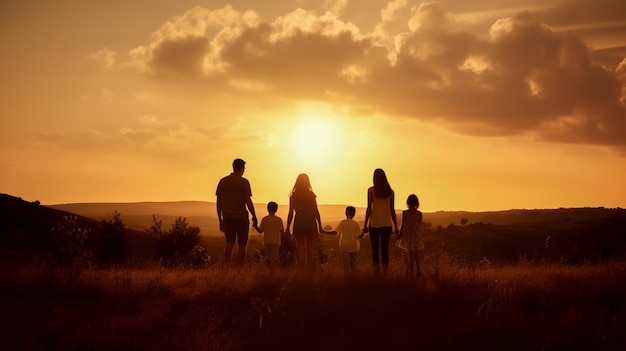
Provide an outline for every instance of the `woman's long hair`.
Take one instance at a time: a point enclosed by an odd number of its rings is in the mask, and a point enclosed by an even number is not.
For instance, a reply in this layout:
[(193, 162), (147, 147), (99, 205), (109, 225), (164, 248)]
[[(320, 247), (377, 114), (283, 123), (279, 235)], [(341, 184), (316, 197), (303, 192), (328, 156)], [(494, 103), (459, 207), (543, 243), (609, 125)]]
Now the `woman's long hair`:
[(380, 198), (385, 198), (390, 197), (393, 191), (389, 183), (385, 173), (383, 169), (378, 168), (374, 172), (373, 178), (374, 192), (375, 197)]
[(295, 194), (305, 194), (309, 193), (315, 196), (312, 189), (308, 175), (304, 173), (303, 173), (297, 176), (297, 178), (291, 193), (290, 192), (290, 197), (294, 195)]

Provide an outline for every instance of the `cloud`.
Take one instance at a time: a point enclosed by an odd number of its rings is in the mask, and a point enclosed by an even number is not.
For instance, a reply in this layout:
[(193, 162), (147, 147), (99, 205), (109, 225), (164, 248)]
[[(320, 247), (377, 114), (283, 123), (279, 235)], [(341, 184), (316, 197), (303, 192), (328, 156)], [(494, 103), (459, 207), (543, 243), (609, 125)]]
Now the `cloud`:
[[(616, 69), (616, 73), (618, 77), (622, 82), (626, 83), (626, 56), (621, 62)], [(624, 105), (626, 102), (626, 84), (622, 84), (622, 98), (621, 100)]]
[(626, 2), (619, 0), (596, 0), (592, 1), (582, 0), (559, 0), (555, 2), (551, 2), (550, 6), (545, 7), (541, 14), (545, 19), (556, 26), (566, 25), (570, 26), (575, 25), (584, 25), (605, 23), (609, 26), (616, 22), (625, 23), (624, 13), (626, 13)]
[[(619, 148), (626, 147), (626, 120), (624, 63), (615, 71), (595, 62), (592, 48), (575, 33), (556, 30), (541, 21), (540, 13), (555, 14), (553, 9), (539, 13), (521, 12), (514, 16), (502, 18), (493, 23), (488, 33), (474, 33), (467, 30), (472, 25), (432, 1), (408, 8), (406, 1), (394, 0), (381, 10), (381, 23), (370, 33), (364, 33), (355, 25), (339, 18), (345, 2), (336, 2), (335, 11), (316, 12), (298, 9), (270, 21), (261, 20), (255, 12), (239, 12), (229, 6), (216, 10), (195, 8), (165, 24), (153, 34), (153, 43), (135, 48), (132, 54), (139, 66), (152, 75), (181, 80), (203, 80), (207, 87), (227, 89), (243, 94), (270, 94), (287, 98), (330, 100), (352, 106), (360, 111), (383, 112), (387, 114), (435, 121), (461, 133), (472, 135), (512, 135), (525, 133), (550, 141), (607, 145)], [(404, 16), (408, 19), (400, 32), (389, 24)], [(603, 0), (601, 10), (606, 12), (612, 2)]]
[(87, 130), (76, 132), (55, 131), (51, 132), (41, 132), (36, 135), (36, 141), (47, 149), (54, 148), (65, 150), (80, 150), (91, 157), (112, 152), (121, 155), (131, 154), (162, 161), (188, 164), (192, 166), (202, 163), (207, 150), (225, 150), (229, 145), (236, 144), (251, 148), (264, 136), (259, 132), (257, 128), (246, 121), (239, 119), (207, 128), (193, 127), (183, 124), (170, 124), (162, 123), (154, 115), (146, 115), (139, 118), (136, 126), (123, 127), (114, 131)]
[(604, 65), (613, 70), (626, 55), (626, 42), (624, 42), (624, 34), (626, 30), (626, 19), (624, 15), (626, 11), (626, 2), (619, 0), (600, 0), (596, 1), (574, 0), (562, 0), (557, 3), (543, 9), (539, 13), (542, 19), (552, 25), (557, 32), (571, 32), (585, 40), (593, 50), (592, 56), (597, 62)]
[(113, 100), (115, 96), (115, 93), (111, 89), (107, 88), (102, 88), (97, 91), (88, 93), (80, 97), (80, 101), (87, 103), (98, 102), (109, 102)]
[(101, 50), (96, 52), (89, 55), (90, 58), (99, 62), (103, 64), (106, 69), (111, 69), (115, 67), (116, 63), (116, 58), (117, 54), (113, 51), (107, 47), (106, 47)]
[(398, 15), (403, 8), (407, 5), (407, 0), (394, 0), (390, 2), (380, 11), (381, 15), (381, 20), (376, 26), (373, 33), (378, 40), (386, 41), (389, 34), (389, 32), (396, 28), (397, 23), (402, 23), (402, 21), (399, 21)]
[(341, 15), (348, 3), (348, 0), (325, 0), (325, 6), (328, 10), (329, 11), (336, 15)]
[(151, 114), (140, 116), (138, 120), (141, 125), (153, 125), (151, 126), (161, 125), (162, 123), (156, 116)]
[[(130, 52), (133, 62), (142, 72), (158, 76), (164, 75), (187, 76), (223, 71), (224, 67), (222, 67), (220, 62), (215, 62), (221, 48), (221, 43), (237, 36), (242, 28), (254, 25), (257, 21), (257, 16), (255, 12), (250, 11), (242, 13), (233, 9), (229, 4), (223, 8), (214, 10), (198, 7), (193, 8), (181, 16), (176, 17), (162, 25), (159, 29), (152, 34), (153, 42), (147, 45), (137, 47)], [(208, 37), (211, 32), (214, 36), (212, 40)], [(210, 31), (217, 30), (216, 34)]]

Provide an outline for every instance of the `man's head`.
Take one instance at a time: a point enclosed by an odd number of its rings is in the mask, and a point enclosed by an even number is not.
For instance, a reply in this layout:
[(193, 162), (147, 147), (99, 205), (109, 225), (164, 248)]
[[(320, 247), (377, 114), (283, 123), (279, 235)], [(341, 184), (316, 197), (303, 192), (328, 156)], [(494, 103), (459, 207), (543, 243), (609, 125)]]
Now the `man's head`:
[(242, 175), (245, 168), (245, 161), (241, 159), (237, 158), (239, 159), (235, 159), (232, 164), (233, 168), (233, 172), (236, 173), (240, 172)]

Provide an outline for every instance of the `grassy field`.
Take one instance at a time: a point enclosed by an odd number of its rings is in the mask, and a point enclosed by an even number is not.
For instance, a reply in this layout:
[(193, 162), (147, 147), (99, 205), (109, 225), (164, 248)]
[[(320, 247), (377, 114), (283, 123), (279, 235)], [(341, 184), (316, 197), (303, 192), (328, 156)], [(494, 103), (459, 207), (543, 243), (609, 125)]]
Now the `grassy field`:
[(428, 252), (424, 259), (424, 276), (416, 281), (404, 278), (402, 257), (394, 255), (388, 279), (373, 278), (367, 257), (362, 253), (357, 280), (344, 281), (338, 262), (330, 263), (310, 278), (292, 269), (270, 272), (261, 264), (249, 264), (242, 268), (209, 267), (204, 269), (120, 268), (90, 269), (53, 268), (44, 263), (4, 266), (0, 278), (0, 350), (356, 350), (455, 350), (624, 350), (626, 323), (626, 262), (617, 260), (573, 265), (523, 262), (512, 265), (494, 265), (487, 261), (472, 265), (459, 265), (453, 257), (443, 253)]
[[(253, 233), (248, 246), (249, 262), (242, 268), (224, 268), (221, 263), (225, 244), (223, 236), (200, 235), (200, 242), (214, 263), (202, 269), (164, 269), (159, 264), (154, 238), (145, 231), (127, 230), (126, 258), (122, 266), (102, 268), (64, 267), (51, 264), (57, 251), (52, 230), (69, 214), (0, 194), (0, 350), (393, 350), (626, 350), (626, 215), (610, 210), (604, 218), (569, 217), (502, 225), (478, 222), (429, 229), (425, 233), (424, 275), (418, 281), (405, 279), (402, 252), (391, 245), (390, 276), (386, 279), (375, 278), (371, 272), (369, 239), (362, 240), (358, 279), (344, 281), (337, 254), (338, 236), (321, 236), (320, 247), (330, 260), (313, 276), (305, 276), (293, 268), (269, 272), (262, 262), (262, 236)], [(98, 233), (100, 221), (77, 216), (76, 225)]]

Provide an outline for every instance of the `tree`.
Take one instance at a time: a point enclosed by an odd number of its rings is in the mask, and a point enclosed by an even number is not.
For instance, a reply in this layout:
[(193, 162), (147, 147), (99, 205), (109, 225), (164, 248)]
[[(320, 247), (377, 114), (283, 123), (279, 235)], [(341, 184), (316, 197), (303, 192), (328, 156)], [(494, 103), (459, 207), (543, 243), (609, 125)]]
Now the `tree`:
[(75, 216), (63, 216), (62, 221), (52, 228), (53, 258), (55, 263), (62, 266), (71, 266), (80, 267), (89, 265), (91, 257), (91, 252), (89, 246), (89, 238), (90, 228), (82, 228), (78, 226), (78, 218)]
[(107, 264), (120, 264), (124, 262), (126, 258), (126, 248), (127, 240), (123, 222), (121, 219), (121, 214), (114, 210), (111, 220), (103, 220), (101, 224), (101, 228), (97, 235), (94, 238), (93, 249), (96, 261), (99, 266), (103, 266)]
[(199, 227), (189, 227), (186, 218), (178, 217), (175, 222), (169, 230), (164, 231), (162, 227), (162, 222), (153, 215), (153, 220), (154, 224), (147, 231), (152, 234), (155, 242), (157, 258), (160, 260), (162, 265), (166, 267), (171, 267), (179, 265), (193, 265), (193, 262), (198, 260), (194, 256), (194, 252), (198, 253), (199, 249), (193, 250), (199, 242), (199, 235), (200, 231)]

